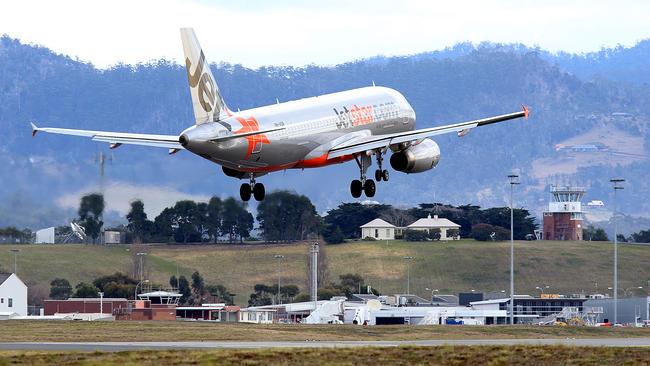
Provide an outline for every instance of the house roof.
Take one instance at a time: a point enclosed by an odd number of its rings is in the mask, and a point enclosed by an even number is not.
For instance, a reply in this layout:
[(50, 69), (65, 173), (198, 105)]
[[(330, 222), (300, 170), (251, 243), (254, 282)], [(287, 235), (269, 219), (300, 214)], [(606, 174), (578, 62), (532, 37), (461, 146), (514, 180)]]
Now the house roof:
[(10, 273), (0, 273), (0, 285), (4, 283), (12, 274)]
[(377, 218), (359, 227), (364, 228), (396, 228), (396, 226), (389, 223), (379, 218)]
[(423, 218), (419, 219), (415, 222), (407, 226), (407, 228), (459, 228), (461, 226), (447, 219), (440, 218), (436, 215), (432, 218), (430, 214), (427, 218)]

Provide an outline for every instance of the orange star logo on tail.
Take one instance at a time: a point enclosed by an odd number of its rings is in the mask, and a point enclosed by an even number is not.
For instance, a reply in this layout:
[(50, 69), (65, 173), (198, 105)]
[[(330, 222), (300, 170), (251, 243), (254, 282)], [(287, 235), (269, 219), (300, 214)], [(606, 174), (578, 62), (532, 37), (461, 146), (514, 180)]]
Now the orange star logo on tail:
[[(256, 134), (244, 137), (248, 142), (248, 146), (247, 153), (245, 159), (249, 158), (253, 152), (255, 148), (258, 143), (262, 144), (270, 144), (268, 137), (264, 134)], [(248, 118), (238, 117), (234, 117), (242, 124), (242, 128), (234, 132), (234, 134), (251, 132), (260, 130), (259, 124), (253, 116)]]

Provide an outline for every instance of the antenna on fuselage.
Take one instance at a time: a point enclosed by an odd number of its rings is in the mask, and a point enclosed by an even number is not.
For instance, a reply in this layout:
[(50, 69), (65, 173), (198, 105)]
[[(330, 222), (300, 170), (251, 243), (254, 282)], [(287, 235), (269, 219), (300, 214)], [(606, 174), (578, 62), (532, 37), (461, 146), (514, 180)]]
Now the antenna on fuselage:
[(372, 80), (372, 86), (375, 87), (376, 86), (374, 80)]
[(279, 100), (276, 96), (276, 104), (280, 104), (279, 101)]

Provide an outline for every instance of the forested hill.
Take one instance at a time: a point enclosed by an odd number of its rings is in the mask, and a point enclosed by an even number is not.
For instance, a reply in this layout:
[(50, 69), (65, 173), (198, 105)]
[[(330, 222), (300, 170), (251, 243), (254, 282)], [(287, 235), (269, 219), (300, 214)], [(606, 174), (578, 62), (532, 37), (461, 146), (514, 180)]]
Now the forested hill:
[[(627, 189), (621, 197), (626, 214), (650, 215), (650, 184), (646, 174), (650, 170), (648, 130), (650, 91), (645, 83), (630, 83), (631, 79), (647, 78), (648, 57), (644, 57), (647, 41), (634, 48), (611, 50), (616, 57), (557, 55), (521, 46), (485, 45), (474, 47), (465, 43), (443, 51), (406, 57), (380, 57), (329, 67), (263, 67), (255, 70), (224, 63), (211, 66), (230, 109), (246, 108), (283, 101), (375, 84), (395, 88), (404, 94), (415, 110), (421, 128), (516, 111), (524, 104), (531, 106), (531, 118), (477, 129), (461, 139), (453, 135), (437, 137), (442, 151), (441, 163), (431, 172), (409, 176), (393, 171), (390, 182), (378, 184), (377, 202), (411, 206), (421, 202), (472, 203), (487, 207), (507, 203), (506, 175), (517, 168), (524, 178), (517, 194), (518, 204), (536, 212), (542, 209), (547, 197), (548, 183), (573, 183), (588, 187), (587, 199), (610, 200), (609, 176), (625, 176), (628, 180)], [(105, 184), (109, 208), (122, 209), (118, 201), (127, 201), (143, 194), (133, 187), (146, 187), (145, 206), (160, 205), (187, 194), (196, 197), (237, 195), (239, 182), (222, 174), (219, 167), (184, 152), (169, 157), (164, 149), (124, 146), (109, 153), (107, 146), (78, 138), (42, 134), (33, 139), (30, 134), (29, 121), (45, 126), (153, 133), (176, 134), (193, 122), (185, 71), (181, 66), (165, 61), (143, 65), (119, 65), (103, 71), (43, 48), (25, 45), (6, 36), (0, 40), (0, 124), (3, 128), (3, 141), (0, 145), (0, 225), (31, 226), (58, 224), (72, 213), (61, 208), (71, 206), (72, 195), (100, 187), (98, 153), (107, 153)], [(285, 188), (310, 196), (321, 212), (352, 199), (348, 193), (349, 181), (358, 175), (355, 163), (313, 170), (279, 172), (262, 178), (268, 190)], [(574, 152), (570, 146), (593, 143), (598, 151)], [(215, 61), (209, 49), (205, 56)]]

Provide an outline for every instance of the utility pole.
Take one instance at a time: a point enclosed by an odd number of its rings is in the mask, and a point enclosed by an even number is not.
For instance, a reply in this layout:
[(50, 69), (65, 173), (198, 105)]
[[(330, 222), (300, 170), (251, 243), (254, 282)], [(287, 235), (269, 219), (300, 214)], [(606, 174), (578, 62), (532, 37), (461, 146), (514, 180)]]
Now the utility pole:
[(140, 282), (143, 282), (144, 277), (143, 264), (143, 257), (147, 255), (147, 253), (145, 252), (139, 252), (135, 254), (139, 257), (139, 276)]
[(513, 191), (514, 185), (520, 184), (518, 181), (519, 176), (515, 174), (511, 174), (507, 176), (510, 180), (510, 230), (511, 234), (510, 247), (510, 309), (510, 325), (514, 324), (514, 233), (513, 226), (514, 228), (513, 209)]
[(314, 301), (314, 309), (316, 309), (317, 299), (318, 277), (318, 263), (319, 243), (313, 243), (310, 248), (311, 260), (311, 284), (310, 288), (311, 294), (311, 300)]
[(281, 305), (281, 261), (286, 257), (282, 255), (275, 255), (274, 258), (277, 259), (278, 280), (277, 289), (277, 296), (276, 303)]
[(617, 313), (618, 303), (618, 276), (617, 272), (618, 262), (618, 255), (617, 250), (618, 242), (617, 237), (618, 233), (617, 228), (617, 223), (618, 221), (616, 216), (617, 214), (617, 191), (623, 189), (623, 187), (618, 185), (618, 184), (626, 181), (622, 178), (614, 178), (609, 181), (613, 183), (614, 195), (614, 211), (613, 216), (615, 232), (614, 235), (614, 282), (613, 286), (614, 298), (614, 324), (618, 323), (617, 319), (618, 311)]

